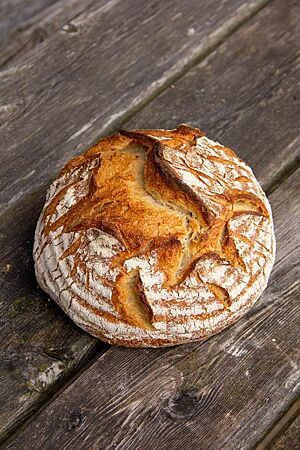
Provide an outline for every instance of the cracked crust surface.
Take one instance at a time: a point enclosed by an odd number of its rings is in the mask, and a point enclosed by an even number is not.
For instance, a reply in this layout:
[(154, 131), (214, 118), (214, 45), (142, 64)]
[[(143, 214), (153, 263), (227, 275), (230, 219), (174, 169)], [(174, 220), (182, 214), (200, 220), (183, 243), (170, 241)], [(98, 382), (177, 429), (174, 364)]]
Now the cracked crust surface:
[(206, 138), (202, 131), (181, 124), (176, 130), (145, 130), (121, 131), (116, 135), (103, 139), (84, 154), (68, 162), (50, 188), (36, 230), (34, 252), (36, 276), (40, 285), (78, 325), (96, 337), (111, 343), (129, 346), (162, 346), (194, 341), (212, 335), (234, 322), (252, 306), (266, 286), (275, 257), (275, 243), (270, 206), (250, 168), (229, 149)]

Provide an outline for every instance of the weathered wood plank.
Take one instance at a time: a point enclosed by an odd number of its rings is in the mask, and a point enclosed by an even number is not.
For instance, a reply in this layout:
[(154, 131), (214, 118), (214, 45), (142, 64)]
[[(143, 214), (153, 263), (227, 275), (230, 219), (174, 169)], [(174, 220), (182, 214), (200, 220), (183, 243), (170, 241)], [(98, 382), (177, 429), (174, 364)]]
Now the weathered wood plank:
[(38, 287), (34, 276), (32, 256), (33, 236), (38, 209), (27, 205), (24, 216), (22, 206), (16, 208), (14, 217), (0, 227), (1, 256), (0, 279), (0, 323), (1, 347), (0, 370), (1, 411), (0, 430), (4, 435), (23, 421), (50, 395), (54, 386), (57, 390), (61, 384), (66, 382), (81, 366), (95, 354), (105, 350), (107, 346), (78, 329), (63, 315), (57, 311), (57, 307)]
[(300, 446), (300, 416), (298, 412), (298, 417), (294, 420), (283, 434), (273, 442), (273, 444), (268, 448), (271, 450), (299, 450)]
[(278, 1), (266, 8), (259, 16), (259, 21), (255, 19), (246, 27), (242, 27), (237, 35), (228, 40), (201, 63), (193, 68), (189, 73), (164, 92), (147, 106), (125, 126), (132, 128), (172, 128), (182, 122), (189, 123), (206, 131), (208, 135), (233, 148), (254, 168), (255, 172), (266, 191), (300, 165), (300, 138), (299, 134), (300, 116), (300, 81), (300, 2), (289, 0), (285, 2)]
[(91, 4), (96, 2), (93, 0), (29, 0), (25, 1), (14, 0), (1, 2), (0, 7), (0, 66), (11, 64), (16, 64), (20, 57), (52, 35), (58, 29), (63, 26), (66, 31), (72, 32), (72, 27), (68, 25), (68, 22), (88, 8)]
[[(300, 303), (299, 274), (300, 238), (296, 236), (300, 217), (300, 209), (295, 207), (299, 199), (300, 183), (300, 169), (271, 195), (276, 224), (285, 215), (284, 227), (277, 230), (279, 247), (276, 278), (272, 277), (271, 283), (259, 302), (248, 314), (232, 327), (202, 343), (166, 349), (152, 350), (112, 348), (101, 357), (31, 423), (17, 438), (12, 440), (7, 448), (17, 449), (88, 448), (111, 449), (119, 448), (126, 449), (138, 448), (149, 449), (220, 449), (253, 448), (284, 409), (299, 396), (299, 382), (300, 342), (299, 331)], [(296, 252), (290, 253), (290, 242), (293, 238)]]
[[(31, 255), (33, 234), (36, 220), (43, 201), (44, 188), (36, 191), (19, 202), (3, 217), (2, 236), (2, 246), (0, 250), (0, 255), (3, 262), (1, 278), (3, 287), (0, 306), (5, 326), (1, 339), (5, 340), (7, 335), (12, 337), (5, 349), (5, 355), (6, 365), (2, 367), (1, 399), (5, 409), (5, 419), (1, 421), (3, 425), (3, 431), (11, 430), (34, 409), (56, 382), (57, 378), (67, 376), (73, 365), (77, 366), (84, 355), (94, 349), (95, 341), (74, 327), (71, 323), (56, 306), (51, 303), (46, 302), (46, 296), (37, 290), (36, 283), (33, 272)], [(72, 355), (73, 342), (72, 335), (77, 346), (77, 356), (70, 358), (69, 365), (63, 368), (57, 377), (49, 378), (39, 390), (33, 390), (31, 386), (26, 384), (29, 378), (25, 355), (33, 350), (37, 352), (57, 348), (57, 357), (64, 360), (64, 354), (68, 352), (70, 346)], [(34, 373), (36, 378), (39, 374), (39, 359), (36, 355), (30, 359), (31, 363), (30, 373)], [(182, 96), (182, 108), (188, 110), (190, 99)], [(257, 137), (257, 146), (264, 144), (264, 133)], [(243, 35), (244, 42), (251, 42), (252, 32)], [(279, 145), (275, 148), (277, 153), (282, 154), (287, 150)], [(244, 85), (240, 84), (235, 89), (237, 99)], [(53, 361), (49, 359), (44, 369), (50, 371)], [(228, 46), (228, 64), (233, 60)], [(288, 117), (285, 126), (289, 127), (293, 118)], [(19, 370), (15, 363), (9, 362), (14, 354), (14, 361), (18, 360)], [(236, 38), (241, 42), (242, 27)], [(250, 98), (253, 94), (252, 86), (248, 86)], [(236, 127), (234, 133), (238, 141), (239, 131)], [(161, 109), (161, 119), (164, 120), (164, 111)], [(80, 136), (74, 139), (74, 145), (79, 141)], [(59, 350), (62, 341), (64, 341), (63, 350)], [(270, 24), (273, 19), (269, 8)], [(38, 320), (33, 322), (32, 316), (37, 316)], [(195, 108), (195, 114), (194, 123), (198, 115)], [(26, 399), (26, 403), (22, 403), (19, 399)], [(178, 92), (174, 89), (174, 98)], [(210, 106), (208, 97), (206, 105)], [(54, 153), (51, 161), (55, 161)], [(258, 168), (254, 161), (254, 169)], [(216, 78), (215, 85), (220, 81)], [(233, 46), (235, 39), (231, 39)], [(284, 100), (278, 97), (279, 102)], [(34, 295), (35, 300), (30, 302)], [(253, 151), (249, 146), (248, 151)], [(21, 314), (17, 314), (19, 308)], [(20, 337), (16, 341), (15, 336)], [(36, 158), (37, 164), (40, 159)], [(253, 27), (252, 22), (249, 27)], [(212, 128), (212, 138), (214, 133)]]
[(257, 444), (256, 450), (262, 450), (269, 449), (267, 450), (286, 449), (295, 449), (300, 447), (300, 434), (299, 436), (300, 428), (300, 396), (299, 399), (292, 405), (288, 409), (275, 425), (266, 435), (258, 445)]
[[(201, 20), (199, 20), (200, 5), (195, 0), (188, 6), (176, 0), (170, 8), (167, 2), (152, 1), (142, 6), (140, 2), (126, 1), (120, 6), (117, 1), (101, 2), (71, 24), (73, 33), (59, 32), (43, 46), (38, 48), (24, 64), (2, 72), (1, 96), (3, 107), (1, 182), (7, 187), (6, 195), (2, 184), (1, 192), (14, 206), (6, 215), (2, 215), (1, 240), (1, 300), (3, 352), (4, 357), (1, 363), (1, 397), (3, 408), (1, 431), (5, 436), (38, 407), (58, 381), (67, 377), (95, 351), (103, 346), (76, 328), (55, 305), (46, 301), (48, 297), (37, 289), (33, 271), (31, 254), (34, 228), (43, 199), (45, 187), (58, 166), (86, 141), (87, 143), (98, 134), (97, 121), (108, 120), (121, 109), (124, 113), (128, 100), (131, 106), (139, 103), (145, 90), (152, 93), (157, 89), (155, 82), (160, 86), (175, 71), (188, 62), (188, 57), (178, 63), (187, 45), (190, 49), (189, 57), (201, 56), (207, 49), (203, 42), (207, 36), (213, 36), (211, 45), (215, 44), (239, 23), (263, 5), (264, 1), (226, 1), (218, 2), (218, 8), (211, 4), (201, 5)], [(187, 14), (190, 7), (194, 8), (195, 18)], [(149, 63), (146, 74), (143, 70), (146, 59)], [(187, 30), (193, 30), (194, 35), (190, 36)], [(168, 31), (171, 22), (173, 34)], [(90, 127), (81, 127), (89, 121)], [(172, 51), (176, 40), (176, 52)], [(16, 204), (15, 198), (23, 198)], [(144, 56), (136, 60), (137, 54)], [(128, 78), (132, 83), (128, 88)], [(182, 38), (178, 44), (178, 35)]]
[(87, 11), (70, 23), (72, 34), (65, 30), (58, 32), (43, 45), (38, 47), (17, 66), (2, 72), (0, 87), (1, 108), (0, 129), (2, 143), (0, 177), (1, 182), (0, 197), (2, 211), (28, 192), (32, 192), (49, 180), (67, 159), (117, 124), (159, 92), (175, 77), (208, 52), (269, 0), (220, 0), (212, 2), (200, 2), (196, 0), (185, 2), (180, 0), (166, 1), (111, 0), (100, 2), (98, 6)]
[(0, 4), (0, 40), (4, 40), (7, 35), (14, 29), (21, 25), (28, 20), (42, 11), (57, 0), (2, 0)]

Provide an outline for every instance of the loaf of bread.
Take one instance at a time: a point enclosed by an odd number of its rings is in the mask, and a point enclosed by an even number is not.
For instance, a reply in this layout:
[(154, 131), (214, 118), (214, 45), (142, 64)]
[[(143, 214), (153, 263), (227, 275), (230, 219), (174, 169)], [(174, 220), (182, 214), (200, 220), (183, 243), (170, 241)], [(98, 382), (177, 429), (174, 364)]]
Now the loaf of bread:
[(200, 130), (181, 124), (176, 130), (145, 130), (123, 131), (102, 140), (82, 155), (74, 158), (64, 167), (48, 191), (46, 202), (36, 229), (34, 251), (36, 276), (40, 285), (78, 325), (91, 334), (109, 343), (128, 346), (158, 347), (196, 341), (218, 332), (234, 322), (250, 308), (266, 287), (275, 256), (275, 243), (270, 205), (251, 170), (233, 151), (207, 138)]

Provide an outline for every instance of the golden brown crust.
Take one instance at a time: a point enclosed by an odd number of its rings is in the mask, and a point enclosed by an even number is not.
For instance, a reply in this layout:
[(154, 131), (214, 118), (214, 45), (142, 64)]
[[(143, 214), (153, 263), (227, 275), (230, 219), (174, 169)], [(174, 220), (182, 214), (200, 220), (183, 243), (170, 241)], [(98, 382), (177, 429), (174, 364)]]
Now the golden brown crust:
[[(266, 282), (274, 256), (273, 238), (265, 245), (260, 240), (254, 249), (251, 235), (253, 227), (258, 227), (254, 240), (264, 233), (272, 234), (272, 223), (269, 206), (250, 169), (230, 150), (205, 138), (203, 131), (181, 124), (176, 130), (144, 130), (122, 131), (114, 136), (103, 139), (84, 154), (69, 161), (59, 174), (43, 212), (37, 229), (35, 255), (37, 277), (47, 264), (46, 253), (54, 252), (49, 260), (58, 261), (55, 270), (66, 271), (65, 276), (70, 279), (62, 293), (57, 293), (51, 272), (46, 270), (48, 283), (43, 276), (41, 284), (82, 327), (110, 342), (133, 346), (148, 345), (152, 346), (169, 345), (194, 340), (210, 335), (237, 319), (243, 309), (256, 299), (250, 288), (258, 279), (261, 287)], [(198, 298), (196, 303), (184, 302), (180, 297), (181, 290)], [(248, 259), (251, 253), (254, 262), (264, 259), (258, 276)], [(90, 251), (92, 238), (97, 243), (98, 235), (101, 240), (93, 256)], [(69, 307), (62, 303), (62, 298), (70, 296)], [(233, 282), (230, 289), (223, 273)], [(245, 289), (239, 289), (238, 283), (245, 285)], [(162, 296), (172, 299), (164, 302)], [(98, 325), (92, 324), (92, 315)], [(111, 332), (113, 323), (116, 331)]]

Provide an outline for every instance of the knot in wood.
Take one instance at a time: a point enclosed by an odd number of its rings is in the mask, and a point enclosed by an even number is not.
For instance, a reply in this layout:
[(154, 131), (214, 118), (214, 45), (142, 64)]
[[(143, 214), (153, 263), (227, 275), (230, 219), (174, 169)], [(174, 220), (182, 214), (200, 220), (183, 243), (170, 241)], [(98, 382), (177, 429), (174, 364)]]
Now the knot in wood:
[(197, 395), (197, 391), (191, 388), (192, 389), (183, 389), (176, 393), (168, 399), (165, 411), (166, 411), (167, 415), (176, 420), (178, 419), (183, 420), (187, 420), (191, 418), (195, 413), (199, 404), (199, 400)]

